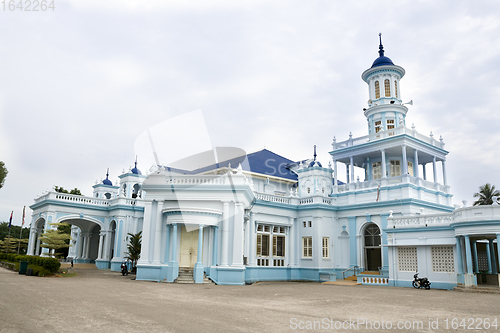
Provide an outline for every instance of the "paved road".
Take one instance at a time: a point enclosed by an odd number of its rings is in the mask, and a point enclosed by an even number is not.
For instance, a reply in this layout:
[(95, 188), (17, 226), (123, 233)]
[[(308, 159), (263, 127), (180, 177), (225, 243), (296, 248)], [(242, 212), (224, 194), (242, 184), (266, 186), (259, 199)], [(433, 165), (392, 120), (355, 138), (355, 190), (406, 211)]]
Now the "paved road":
[[(427, 291), (404, 288), (323, 285), (318, 283), (261, 283), (245, 286), (186, 285), (135, 281), (116, 272), (81, 269), (76, 268), (78, 276), (65, 278), (48, 278), (28, 277), (0, 268), (0, 332), (275, 332), (298, 331), (302, 328), (321, 328), (330, 331), (359, 332), (370, 331), (417, 332), (452, 331), (453, 318), (465, 319), (464, 324), (470, 325), (469, 317), (475, 320), (473, 328), (484, 327), (485, 322), (474, 318), (500, 321), (500, 294), (475, 294), (436, 290)], [(429, 328), (429, 319), (434, 322), (434, 329)], [(369, 325), (361, 320), (370, 321), (373, 325), (371, 330)], [(391, 324), (392, 330), (382, 329), (382, 324), (386, 329)]]

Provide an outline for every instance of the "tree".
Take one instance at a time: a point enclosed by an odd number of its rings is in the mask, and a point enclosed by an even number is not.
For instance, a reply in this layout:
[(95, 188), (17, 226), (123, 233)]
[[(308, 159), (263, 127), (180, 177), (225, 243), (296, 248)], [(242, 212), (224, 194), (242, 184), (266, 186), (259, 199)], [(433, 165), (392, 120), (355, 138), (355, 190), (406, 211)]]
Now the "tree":
[(0, 161), (0, 188), (2, 188), (4, 184), (5, 179), (8, 173), (8, 171), (3, 161)]
[[(64, 249), (70, 247), (69, 241), (72, 236), (58, 229), (49, 229), (44, 232), (40, 238), (41, 244), (40, 246), (44, 248), (48, 248), (51, 255), (57, 257), (62, 256), (62, 252), (55, 253), (56, 250)], [(50, 223), (50, 225), (56, 225), (60, 227), (68, 224), (62, 223)]]
[[(29, 237), (29, 228), (27, 227), (22, 228), (22, 235), (21, 232), (21, 226), (11, 225), (11, 236), (19, 237), (20, 233), (22, 239), (28, 239)], [(0, 225), (0, 240), (4, 240), (6, 238), (9, 233), (8, 222), (1, 222)], [(16, 249), (17, 251), (17, 246)]]
[(54, 189), (56, 192), (63, 193), (71, 194), (76, 195), (83, 195), (79, 189), (75, 187), (75, 188), (69, 191), (63, 188), (64, 187), (54, 186)]
[(16, 253), (17, 255), (18, 248), (18, 246), (20, 250), (18, 254), (23, 255), (27, 253), (28, 239), (23, 239), (19, 240), (18, 238), (11, 237), (9, 238), (5, 238), (4, 240), (0, 240), (0, 253)]
[(500, 191), (496, 190), (495, 191), (495, 186), (488, 183), (484, 185), (479, 187), (479, 192), (476, 193), (472, 196), (479, 199), (473, 203), (474, 206), (481, 205), (492, 205), (493, 203), (493, 197), (496, 196), (498, 201), (498, 198), (500, 198)]
[(140, 258), (141, 249), (142, 237), (142, 231), (136, 234), (128, 233), (129, 241), (127, 245), (127, 250), (125, 259), (130, 260), (132, 263), (132, 273), (136, 273), (136, 266), (137, 262)]

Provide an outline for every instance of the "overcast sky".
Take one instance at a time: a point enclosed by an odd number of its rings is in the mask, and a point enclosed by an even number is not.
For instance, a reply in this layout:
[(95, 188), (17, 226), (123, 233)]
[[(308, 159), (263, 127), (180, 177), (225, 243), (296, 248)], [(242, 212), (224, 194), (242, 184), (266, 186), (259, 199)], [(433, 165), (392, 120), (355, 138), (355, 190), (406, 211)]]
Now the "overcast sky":
[[(4, 161), (9, 172), (0, 194), (0, 220), (6, 221), (14, 209), (14, 223), (20, 226), (23, 206), (31, 205), (37, 195), (57, 185), (68, 189), (77, 187), (86, 195), (92, 195), (92, 185), (110, 169), (110, 178), (114, 183), (122, 170), (130, 167), (135, 160), (134, 141), (147, 129), (170, 118), (201, 109), (212, 146), (236, 146), (250, 153), (265, 148), (293, 160), (311, 158), (313, 145), (318, 145), (319, 160), (328, 165), (333, 135), (340, 141), (346, 140), (351, 130), (354, 137), (368, 134), (362, 108), (367, 107), (368, 89), (360, 76), (378, 56), (378, 33), (382, 32), (386, 55), (407, 71), (400, 84), (402, 100), (414, 102), (407, 115), (407, 127), (414, 123), (417, 131), (427, 135), (432, 131), (437, 139), (441, 134), (450, 153), (447, 160), (448, 182), (457, 205), (465, 198), (471, 204), (478, 187), (487, 182), (500, 186), (500, 114), (497, 101), (500, 97), (500, 2), (483, 0), (480, 6), (470, 1), (213, 1), (153, 1), (55, 0), (55, 10), (30, 12), (0, 8), (0, 160)], [(139, 156), (139, 168), (145, 172), (150, 166), (142, 164)], [(339, 173), (339, 180), (345, 180), (345, 173)]]

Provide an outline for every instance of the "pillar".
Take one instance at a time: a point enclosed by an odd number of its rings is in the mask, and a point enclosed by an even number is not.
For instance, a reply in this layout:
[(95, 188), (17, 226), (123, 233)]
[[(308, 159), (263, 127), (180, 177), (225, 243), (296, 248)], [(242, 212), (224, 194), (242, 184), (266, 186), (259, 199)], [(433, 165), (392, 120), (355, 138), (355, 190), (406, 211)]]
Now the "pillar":
[(347, 184), (350, 183), (349, 169), (349, 165), (346, 164), (346, 182)]
[[(381, 236), (381, 241), (383, 245), (387, 245), (387, 233), (383, 230), (387, 229), (388, 222), (386, 218), (390, 215), (388, 214), (381, 214)], [(389, 272), (389, 256), (388, 254), (389, 250), (387, 246), (383, 246), (382, 249), (382, 262), (383, 270), (387, 272), (387, 275)], [(368, 222), (371, 222), (371, 216), (366, 214), (366, 218)]]
[(446, 187), (447, 183), (446, 170), (445, 164), (445, 160), (442, 160), (442, 164), (443, 180), (443, 185), (445, 185)]
[(249, 245), (250, 243), (249, 254), (249, 266), (255, 266), (256, 264), (256, 243), (255, 236), (256, 238), (255, 223), (255, 213), (251, 211), (250, 216), (250, 220), (249, 224), (250, 230), (249, 235), (250, 233), (250, 238)]
[(490, 249), (489, 242), (486, 244), (487, 262), (487, 268), (488, 266), (487, 274), (492, 274), (492, 261)]
[[(149, 252), (150, 247), (149, 244), (151, 239), (151, 235), (152, 211), (152, 202), (145, 202), (144, 214), (143, 223), (142, 242), (143, 244), (141, 248), (141, 254), (140, 258), (138, 262), (138, 266), (144, 264), (149, 264), (150, 260), (149, 259)], [(118, 222), (116, 222), (115, 236), (117, 234)], [(114, 256), (117, 257), (116, 250)], [(115, 241), (115, 247), (116, 245), (116, 239)]]
[(36, 229), (31, 229), (30, 232), (29, 246), (28, 253), (26, 254), (30, 255), (34, 255), (35, 243), (36, 243), (35, 238), (36, 240)]
[(456, 243), (457, 261), (457, 272), (459, 275), (463, 275), (464, 271), (463, 270), (463, 263), (462, 254), (461, 241), (460, 236), (456, 236)]
[(418, 151), (419, 150), (415, 149), (414, 154), (414, 175), (415, 177), (419, 177), (419, 169), (418, 164), (419, 166), (418, 159)]
[(353, 217), (348, 217), (349, 225), (349, 233), (350, 253), (350, 267), (357, 266), (357, 247), (356, 226), (356, 218), (355, 216)]
[(436, 163), (436, 158), (437, 157), (433, 156), (433, 171), (434, 183), (437, 183), (437, 178)]
[(214, 231), (213, 240), (213, 245), (212, 262), (212, 266), (216, 266), (217, 265), (218, 247), (218, 226), (213, 226), (213, 233)]
[(338, 186), (337, 168), (337, 161), (335, 160), (333, 160), (334, 172), (334, 186)]
[(172, 233), (172, 246), (171, 250), (172, 254), (171, 259), (171, 263), (177, 263), (177, 223), (173, 223), (175, 224), (172, 224), (173, 228)]
[(229, 238), (228, 240), (229, 234), (229, 202), (223, 202), (222, 231), (222, 238), (221, 265), (219, 266), (228, 266), (228, 250)]
[(476, 241), (472, 241), (472, 248), (473, 252), (472, 253), (473, 263), (474, 273), (478, 273), (479, 272), (478, 265), (477, 246), (477, 242)]
[(423, 168), (423, 179), (426, 180), (426, 163), (424, 163), (422, 164)]
[[(497, 245), (497, 252), (498, 250), (497, 254), (499, 259), (500, 257), (500, 233), (498, 233), (497, 235), (496, 233)], [(499, 286), (500, 284), (500, 274), (498, 274)]]
[(350, 160), (350, 182), (353, 183), (354, 183), (355, 180), (354, 179), (355, 175), (354, 177), (354, 167), (353, 158), (351, 155)]
[(40, 245), (41, 241), (40, 239), (42, 232), (37, 229), (37, 234), (36, 251), (36, 255), (39, 256), (40, 254)]
[(169, 250), (170, 244), (170, 230), (171, 226), (170, 225), (166, 225), (165, 228), (166, 228), (165, 241), (164, 260), (162, 261), (166, 264), (168, 264), (170, 261), (169, 254), (170, 256), (170, 248)]
[(467, 274), (464, 275), (465, 285), (468, 286), (476, 285), (476, 278), (473, 272), (472, 255), (470, 241), (470, 237), (467, 235), (464, 236), (465, 242), (466, 252), (466, 256)]
[(197, 261), (194, 267), (193, 274), (193, 276), (195, 283), (203, 283), (204, 275), (204, 269), (202, 261), (203, 241), (203, 225), (199, 225), (198, 247), (197, 254)]
[(293, 217), (289, 217), (289, 225), (290, 223), (288, 238), (286, 242), (288, 245), (287, 250), (288, 248), (288, 252), (286, 254), (289, 258), (289, 265), (294, 267), (295, 263), (295, 232), (294, 219)]
[(100, 234), (100, 235), (98, 247), (98, 258), (96, 258), (100, 260), (102, 259), (103, 247), (104, 235), (101, 231)]
[(177, 261), (177, 240), (178, 236), (177, 227), (177, 223), (174, 223), (170, 225), (172, 225), (171, 242), (172, 246), (171, 247), (171, 260), (168, 267), (167, 272), (167, 282), (173, 282), (177, 279), (179, 270), (179, 265)]
[(496, 264), (496, 255), (495, 255), (493, 239), (490, 239), (488, 244), (490, 249), (491, 257), (491, 259), (492, 273), (495, 274), (498, 272), (498, 268)]
[(233, 251), (232, 266), (243, 266), (243, 232), (244, 212), (244, 208), (242, 203), (235, 203), (235, 209), (233, 231)]
[(403, 175), (407, 175), (408, 173), (408, 165), (407, 160), (406, 147), (404, 144), (402, 147), (402, 168), (403, 166), (402, 173)]
[(157, 204), (155, 224), (155, 232), (154, 247), (153, 260), (152, 264), (156, 265), (160, 265), (161, 255), (161, 238), (162, 234), (163, 216), (163, 201), (158, 201)]
[(386, 161), (385, 150), (381, 150), (381, 160), (382, 174), (382, 178), (385, 178), (387, 174), (386, 165)]

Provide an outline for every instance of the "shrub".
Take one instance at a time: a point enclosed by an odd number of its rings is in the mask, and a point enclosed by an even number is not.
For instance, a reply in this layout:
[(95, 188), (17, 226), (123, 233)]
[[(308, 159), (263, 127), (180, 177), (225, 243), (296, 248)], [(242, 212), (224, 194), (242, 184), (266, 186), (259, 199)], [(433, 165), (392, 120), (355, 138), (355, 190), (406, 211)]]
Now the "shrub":
[(18, 261), (27, 261), (29, 265), (35, 265), (40, 266), (45, 269), (50, 273), (57, 273), (60, 267), (60, 263), (58, 259), (54, 258), (24, 255), (10, 254), (0, 254), (0, 258), (8, 261), (17, 263), (16, 268), (18, 271), (19, 267)]

